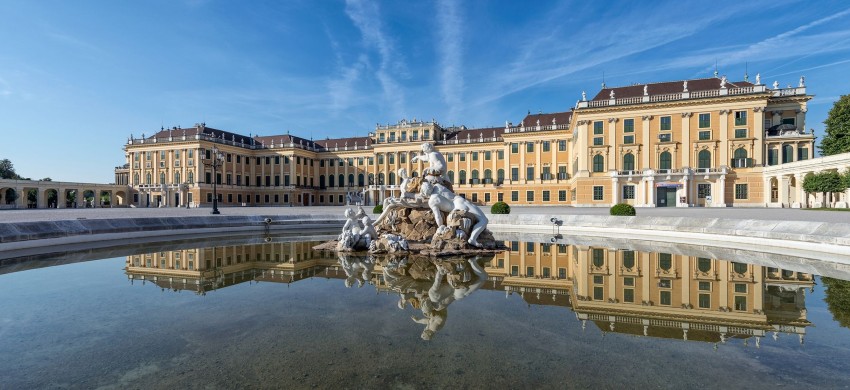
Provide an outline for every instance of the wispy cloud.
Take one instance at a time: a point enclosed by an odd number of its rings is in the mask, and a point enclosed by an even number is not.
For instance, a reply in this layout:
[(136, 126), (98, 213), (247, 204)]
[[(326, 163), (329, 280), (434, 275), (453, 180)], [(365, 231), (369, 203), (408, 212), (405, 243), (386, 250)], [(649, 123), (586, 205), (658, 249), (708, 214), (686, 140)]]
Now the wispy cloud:
[(771, 75), (774, 77), (777, 77), (792, 74), (798, 75), (804, 72), (830, 67), (838, 65), (850, 63), (850, 59), (839, 61), (812, 67), (798, 69), (784, 73)]
[(463, 67), (463, 38), (461, 28), (463, 20), (458, 7), (459, 2), (451, 0), (441, 0), (437, 2), (438, 28), (437, 53), (439, 58), (440, 74), (440, 85), (442, 96), (448, 108), (448, 116), (445, 120), (459, 120), (458, 115), (462, 110), (464, 86)]
[(12, 95), (12, 91), (10, 86), (8, 82), (4, 79), (0, 77), (0, 97), (8, 97)]
[(399, 117), (403, 117), (405, 112), (405, 94), (401, 84), (396, 81), (394, 74), (404, 71), (404, 63), (401, 59), (401, 55), (394, 50), (391, 40), (384, 34), (382, 21), (377, 3), (369, 2), (362, 0), (347, 0), (345, 11), (348, 16), (361, 33), (365, 46), (376, 50), (380, 59), (378, 68), (375, 72), (375, 76), (381, 85), (384, 101), (392, 107), (393, 114)]
[(518, 45), (522, 49), (513, 57), (518, 59), (510, 64), (507, 69), (500, 70), (493, 77), (493, 81), (482, 96), (474, 102), (478, 105), (485, 104), (517, 92), (620, 59), (651, 50), (690, 36), (716, 23), (720, 20), (731, 17), (729, 14), (720, 12), (708, 13), (703, 18), (678, 21), (670, 19), (668, 13), (648, 15), (639, 10), (631, 12), (623, 12), (615, 18), (607, 19), (603, 23), (589, 24), (579, 31), (567, 27), (562, 30), (554, 26), (552, 32), (542, 37), (537, 36), (539, 29), (526, 29), (532, 37), (523, 36), (518, 39), (523, 42), (534, 42), (529, 45)]

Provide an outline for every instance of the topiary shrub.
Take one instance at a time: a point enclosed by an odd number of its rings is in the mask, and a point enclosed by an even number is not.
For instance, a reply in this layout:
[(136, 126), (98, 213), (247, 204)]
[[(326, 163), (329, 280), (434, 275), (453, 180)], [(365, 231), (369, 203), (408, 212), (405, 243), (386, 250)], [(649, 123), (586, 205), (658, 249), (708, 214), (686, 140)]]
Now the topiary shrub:
[(510, 207), (507, 203), (503, 202), (495, 202), (491, 207), (491, 213), (494, 214), (510, 214)]
[(380, 203), (373, 208), (373, 213), (376, 214), (381, 214), (383, 211), (383, 207)]
[(610, 208), (610, 215), (619, 216), (636, 216), (636, 210), (632, 205), (624, 203), (620, 203), (615, 205)]

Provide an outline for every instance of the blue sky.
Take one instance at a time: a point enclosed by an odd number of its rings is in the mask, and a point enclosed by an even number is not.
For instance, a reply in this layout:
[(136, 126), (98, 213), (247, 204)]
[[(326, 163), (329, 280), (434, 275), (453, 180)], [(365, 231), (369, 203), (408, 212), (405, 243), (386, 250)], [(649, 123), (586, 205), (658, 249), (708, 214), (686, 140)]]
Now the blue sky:
[(21, 176), (68, 181), (112, 182), (114, 166), (124, 163), (122, 147), (129, 135), (149, 134), (163, 126), (189, 126), (202, 121), (212, 127), (243, 133), (266, 135), (286, 133), (315, 138), (361, 136), (374, 129), (375, 123), (394, 123), (402, 118), (436, 119), (439, 123), (480, 127), (518, 121), (528, 112), (569, 110), (585, 89), (591, 96), (598, 91), (603, 75), (610, 86), (712, 76), (716, 60), (720, 72), (733, 80), (742, 79), (747, 65), (751, 79), (759, 72), (764, 83), (795, 84), (805, 74), (810, 93), (817, 95), (810, 104), (807, 125), (819, 132), (832, 102), (850, 90), (850, 3), (844, 1), (715, 1), (702, 3), (679, 1), (532, 1), (282, 1), (34, 1), (0, 0), (0, 158), (10, 158)]

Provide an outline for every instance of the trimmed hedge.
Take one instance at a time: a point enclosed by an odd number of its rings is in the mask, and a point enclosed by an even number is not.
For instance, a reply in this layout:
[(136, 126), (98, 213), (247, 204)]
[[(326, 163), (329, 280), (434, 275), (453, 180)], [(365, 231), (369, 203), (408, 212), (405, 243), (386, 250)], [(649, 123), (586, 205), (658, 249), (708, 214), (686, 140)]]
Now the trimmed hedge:
[(380, 214), (383, 212), (383, 208), (382, 204), (377, 204), (373, 209), (373, 213), (376, 214)]
[(497, 202), (492, 205), (491, 210), (491, 214), (510, 214), (510, 207), (507, 203), (503, 202)]
[(610, 208), (610, 215), (619, 216), (636, 216), (636, 210), (632, 205), (624, 203), (620, 203), (615, 205)]

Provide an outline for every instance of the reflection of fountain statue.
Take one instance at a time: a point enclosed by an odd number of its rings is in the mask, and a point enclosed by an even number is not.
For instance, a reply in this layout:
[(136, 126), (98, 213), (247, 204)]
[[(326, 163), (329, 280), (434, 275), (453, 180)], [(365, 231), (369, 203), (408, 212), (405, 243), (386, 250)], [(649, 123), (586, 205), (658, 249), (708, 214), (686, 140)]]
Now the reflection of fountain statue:
[[(454, 193), (451, 183), (443, 176), (446, 171), (446, 159), (429, 143), (424, 143), (421, 148), (423, 153), (411, 159), (412, 162), (422, 161), (429, 162), (421, 177), (409, 176), (405, 169), (399, 169), (397, 173), (400, 180), (400, 195), (384, 198), (382, 214), (374, 221), (374, 229), (369, 229), (364, 221), (365, 212), (361, 208), (356, 216), (346, 209), (346, 222), (335, 246), (337, 250), (354, 251), (368, 249), (374, 253), (383, 253), (407, 250), (437, 256), (496, 249), (496, 243), (490, 232), (486, 230), (488, 219), (481, 209), (463, 196)], [(316, 249), (329, 249), (335, 244), (329, 243)]]
[(390, 288), (399, 293), (398, 307), (403, 310), (409, 302), (415, 309), (421, 310), (422, 317), (411, 316), (415, 322), (426, 325), (420, 337), (425, 340), (430, 340), (436, 332), (444, 326), (447, 316), (447, 307), (456, 300), (463, 299), (482, 286), (487, 280), (487, 274), (479, 262), (479, 258), (442, 260), (428, 259), (420, 257), (396, 262), (391, 260), (384, 265), (384, 279)]
[(374, 261), (370, 256), (362, 257), (354, 257), (339, 253), (338, 257), (340, 265), (341, 265), (346, 275), (345, 286), (351, 288), (356, 282), (359, 288), (360, 287), (369, 282), (372, 273), (374, 269)]

